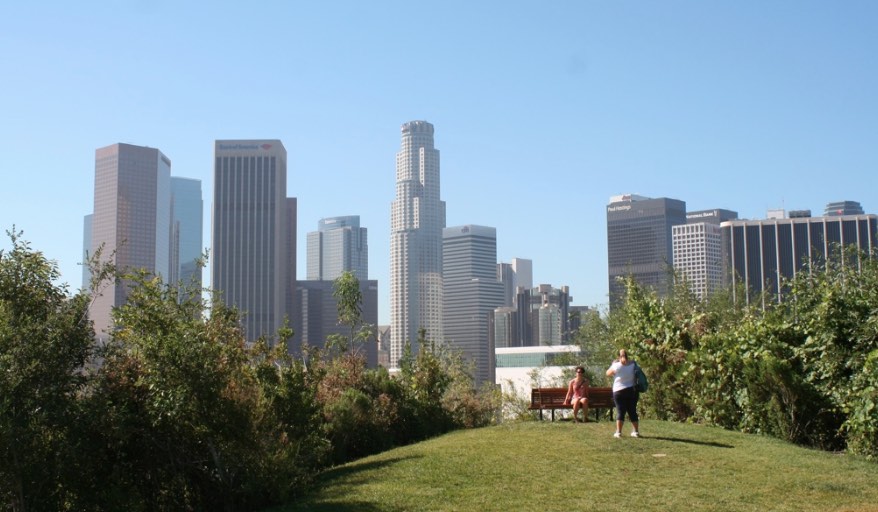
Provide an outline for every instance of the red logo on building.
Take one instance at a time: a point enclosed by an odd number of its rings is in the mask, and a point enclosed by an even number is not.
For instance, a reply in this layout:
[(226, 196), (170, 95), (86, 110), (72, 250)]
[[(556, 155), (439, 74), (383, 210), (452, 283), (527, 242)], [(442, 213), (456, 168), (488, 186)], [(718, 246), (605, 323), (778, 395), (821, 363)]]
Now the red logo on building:
[(270, 144), (263, 144), (262, 146), (261, 144), (262, 149), (267, 150), (271, 148), (273, 146)]

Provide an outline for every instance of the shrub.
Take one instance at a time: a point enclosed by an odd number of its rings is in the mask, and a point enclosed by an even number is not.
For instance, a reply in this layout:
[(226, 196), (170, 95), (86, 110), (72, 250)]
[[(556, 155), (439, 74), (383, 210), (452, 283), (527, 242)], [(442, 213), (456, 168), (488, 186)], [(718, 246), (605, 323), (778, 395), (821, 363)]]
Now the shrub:
[(872, 458), (878, 457), (878, 350), (874, 350), (865, 357), (862, 369), (852, 383), (852, 398), (846, 407), (847, 418), (844, 424), (844, 430), (847, 434), (847, 448), (852, 452)]
[(69, 298), (66, 287), (54, 284), (60, 277), (56, 264), (28, 245), (14, 229), (9, 234), (12, 250), (0, 250), (0, 502), (15, 510), (63, 510), (75, 505), (78, 493), (74, 488), (79, 457), (75, 450), (78, 443), (75, 438), (79, 417), (78, 395), (87, 380), (83, 370), (91, 355), (93, 331), (86, 317), (89, 298), (81, 293)]

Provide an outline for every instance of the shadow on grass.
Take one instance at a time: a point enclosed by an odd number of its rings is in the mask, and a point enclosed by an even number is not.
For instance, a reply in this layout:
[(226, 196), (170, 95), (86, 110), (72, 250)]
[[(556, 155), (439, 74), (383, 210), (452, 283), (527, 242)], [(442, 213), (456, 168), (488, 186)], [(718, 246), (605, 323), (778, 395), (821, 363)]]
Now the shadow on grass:
[(734, 448), (734, 446), (726, 444), (714, 442), (696, 441), (696, 440), (681, 438), (674, 437), (652, 436), (641, 436), (644, 438), (674, 442), (678, 442), (683, 443), (722, 448)]
[(363, 471), (382, 468), (407, 460), (422, 458), (420, 455), (416, 456), (397, 457), (386, 459), (360, 463), (354, 463), (334, 468), (321, 473), (320, 480), (325, 483), (329, 483), (340, 478), (346, 479)]
[(312, 512), (403, 512), (403, 508), (390, 507), (385, 504), (379, 505), (367, 502), (354, 502), (348, 501), (344, 503), (311, 503), (306, 501), (297, 505), (301, 508), (295, 508), (283, 509), (292, 511), (305, 510)]
[[(358, 485), (358, 475), (366, 471), (384, 468), (403, 461), (422, 458), (422, 456), (406, 456), (346, 465), (327, 470), (321, 473), (318, 479), (318, 483), (314, 488), (317, 492), (313, 494), (308, 494), (296, 501), (274, 510), (289, 512), (303, 510), (321, 512), (327, 512), (331, 511), (346, 512), (360, 511), (367, 512), (379, 511), (394, 512), (402, 512), (403, 509), (390, 508), (385, 504), (378, 505), (373, 503), (363, 501), (339, 503), (332, 501), (332, 493), (331, 486), (336, 482), (342, 485)], [(328, 488), (326, 492), (320, 491)]]

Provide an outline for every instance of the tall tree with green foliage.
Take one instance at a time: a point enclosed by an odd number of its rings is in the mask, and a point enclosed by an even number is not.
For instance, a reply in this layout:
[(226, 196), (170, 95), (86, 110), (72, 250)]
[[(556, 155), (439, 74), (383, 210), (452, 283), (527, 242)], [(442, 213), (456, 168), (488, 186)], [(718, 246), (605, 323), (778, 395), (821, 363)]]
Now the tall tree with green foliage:
[(71, 434), (77, 421), (77, 396), (85, 382), (85, 370), (93, 345), (93, 331), (87, 319), (88, 296), (84, 294), (69, 295), (66, 285), (54, 284), (61, 278), (56, 264), (30, 246), (13, 227), (8, 233), (12, 250), (0, 250), (0, 501), (17, 511), (36, 510), (65, 510), (74, 499), (68, 486), (60, 484), (74, 477), (79, 464)]
[(360, 287), (360, 282), (352, 271), (344, 271), (333, 283), (333, 296), (337, 302), (338, 324), (348, 327), (349, 333), (348, 337), (331, 336), (327, 343), (328, 347), (337, 347), (343, 352), (350, 349), (356, 353), (358, 346), (368, 341), (369, 337), (373, 335), (374, 327), (364, 322), (362, 310), (363, 297)]

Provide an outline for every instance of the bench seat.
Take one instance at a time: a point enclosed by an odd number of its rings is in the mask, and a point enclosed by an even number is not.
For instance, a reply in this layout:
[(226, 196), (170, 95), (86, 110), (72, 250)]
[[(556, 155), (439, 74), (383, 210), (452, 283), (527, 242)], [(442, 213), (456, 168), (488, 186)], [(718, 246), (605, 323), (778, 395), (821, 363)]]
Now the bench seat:
[[(564, 403), (567, 392), (567, 387), (550, 387), (548, 388), (532, 388), (531, 402), (528, 410), (539, 410), (541, 421), (543, 418), (543, 410), (551, 410), (552, 416), (552, 421), (554, 421), (554, 413), (556, 409), (572, 409), (573, 405)], [(599, 420), (600, 412), (607, 409), (612, 410), (615, 406), (613, 400), (612, 388), (608, 387), (588, 387), (588, 402), (589, 412), (594, 411), (595, 421)]]

